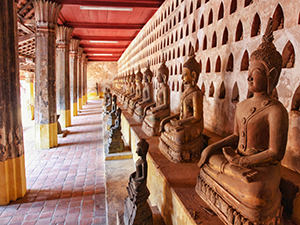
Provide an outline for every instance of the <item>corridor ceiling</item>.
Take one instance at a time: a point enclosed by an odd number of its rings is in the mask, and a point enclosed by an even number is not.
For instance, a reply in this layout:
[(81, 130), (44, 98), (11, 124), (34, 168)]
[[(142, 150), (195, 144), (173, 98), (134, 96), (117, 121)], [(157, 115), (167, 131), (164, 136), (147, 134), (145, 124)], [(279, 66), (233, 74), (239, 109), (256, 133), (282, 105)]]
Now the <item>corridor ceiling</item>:
[[(164, 0), (99, 0), (56, 0), (63, 5), (59, 17), (58, 23), (69, 26), (74, 28), (72, 37), (81, 39), (80, 46), (84, 48), (84, 51), (87, 55), (89, 61), (117, 61), (130, 43), (135, 37), (160, 6)], [(19, 54), (24, 57), (34, 59), (35, 55), (35, 37), (34, 14), (33, 0), (15, 0), (17, 3), (18, 27), (19, 31)]]

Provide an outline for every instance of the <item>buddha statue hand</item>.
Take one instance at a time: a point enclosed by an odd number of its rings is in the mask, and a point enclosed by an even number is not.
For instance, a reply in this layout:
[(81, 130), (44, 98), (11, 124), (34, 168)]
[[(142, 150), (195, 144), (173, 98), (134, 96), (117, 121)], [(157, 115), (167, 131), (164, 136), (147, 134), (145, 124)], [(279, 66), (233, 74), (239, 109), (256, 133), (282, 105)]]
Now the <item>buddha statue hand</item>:
[(201, 156), (201, 157), (197, 165), (199, 168), (203, 167), (208, 160), (209, 158), (215, 150), (216, 150), (214, 145), (213, 144), (208, 146), (202, 151)]
[[(160, 126), (159, 132), (163, 132), (164, 130), (165, 124), (172, 120), (176, 119), (174, 118), (179, 118), (179, 114), (174, 114), (176, 115), (169, 116), (165, 118), (161, 121)], [(171, 123), (173, 126), (172, 122)]]
[(249, 162), (246, 157), (242, 156), (239, 155), (233, 148), (229, 147), (223, 147), (222, 150), (225, 157), (231, 164), (238, 165), (242, 167), (247, 168), (249, 167)]

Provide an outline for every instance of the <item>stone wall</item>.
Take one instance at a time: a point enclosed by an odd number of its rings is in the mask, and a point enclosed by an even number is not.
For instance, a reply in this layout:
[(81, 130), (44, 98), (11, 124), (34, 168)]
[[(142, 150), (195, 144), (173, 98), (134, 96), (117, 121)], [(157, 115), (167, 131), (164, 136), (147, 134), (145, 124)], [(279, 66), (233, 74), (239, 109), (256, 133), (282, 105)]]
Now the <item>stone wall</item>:
[(105, 86), (106, 87), (111, 87), (113, 78), (117, 75), (118, 71), (117, 62), (88, 62), (87, 69), (87, 83), (88, 89), (87, 91), (88, 95), (95, 94), (96, 92), (96, 83), (98, 83), (100, 88), (100, 91), (104, 91)]
[[(137, 71), (139, 64), (145, 70), (148, 60), (155, 75), (164, 55), (167, 60), (167, 65), (170, 71), (169, 81), (171, 92), (171, 110), (174, 112), (178, 110), (180, 97), (182, 93), (182, 83), (181, 78), (182, 64), (186, 61), (190, 47), (194, 46), (196, 53), (196, 58), (202, 66), (201, 73), (198, 83), (199, 87), (205, 92), (204, 103), (204, 119), (206, 128), (220, 135), (227, 135), (233, 131), (233, 120), (236, 103), (243, 100), (247, 97), (247, 79), (248, 60), (250, 55), (259, 45), (269, 17), (274, 17), (274, 42), (278, 51), (283, 54), (284, 66), (277, 89), (278, 98), (290, 112), (292, 99), (297, 88), (300, 84), (300, 11), (300, 1), (278, 0), (166, 0), (133, 41), (118, 61), (119, 77), (128, 73), (133, 69)], [(153, 83), (157, 87), (155, 77)]]

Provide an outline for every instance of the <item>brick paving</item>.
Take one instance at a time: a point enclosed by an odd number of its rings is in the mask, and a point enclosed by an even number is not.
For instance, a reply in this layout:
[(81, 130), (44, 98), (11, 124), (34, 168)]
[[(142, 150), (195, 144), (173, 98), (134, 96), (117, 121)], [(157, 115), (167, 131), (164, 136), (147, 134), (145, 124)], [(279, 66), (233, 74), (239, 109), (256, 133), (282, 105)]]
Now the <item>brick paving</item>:
[(24, 198), (18, 200), (7, 206), (0, 206), (0, 225), (4, 224), (15, 225), (26, 225), (65, 224), (69, 224), (73, 225), (78, 224), (94, 224), (105, 225), (105, 178), (102, 128), (101, 101), (90, 101), (81, 111), (78, 116), (72, 119), (72, 126), (67, 128), (71, 132), (64, 138), (60, 137), (58, 141), (59, 147), (48, 150), (35, 150), (34, 145), (34, 131), (33, 124), (24, 128), (25, 155), (26, 175), (27, 181), (27, 193)]

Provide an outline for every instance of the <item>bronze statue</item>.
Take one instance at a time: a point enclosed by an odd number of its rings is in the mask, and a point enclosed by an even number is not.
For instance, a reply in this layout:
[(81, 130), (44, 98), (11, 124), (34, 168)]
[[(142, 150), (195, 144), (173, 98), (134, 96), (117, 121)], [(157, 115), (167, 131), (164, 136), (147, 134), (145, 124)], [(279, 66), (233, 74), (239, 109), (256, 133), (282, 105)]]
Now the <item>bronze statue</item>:
[(109, 88), (105, 88), (104, 99), (104, 110), (105, 114), (108, 114), (110, 112), (112, 104), (112, 95)]
[(124, 215), (124, 221), (125, 225), (153, 225), (152, 213), (150, 208), (147, 202), (147, 200), (150, 194), (146, 184), (147, 182), (147, 172), (148, 166), (147, 162), (146, 157), (148, 151), (149, 145), (143, 138), (138, 143), (136, 152), (140, 157), (136, 163), (136, 171), (130, 175), (128, 184), (127, 188), (128, 196), (125, 200)]
[(132, 115), (135, 109), (137, 103), (143, 100), (143, 92), (142, 94), (143, 86), (142, 82), (143, 78), (143, 74), (141, 73), (140, 66), (138, 70), (138, 71), (135, 77), (136, 87), (135, 92), (136, 90), (134, 98), (130, 99), (129, 102), (128, 112)]
[(130, 99), (134, 98), (136, 93), (136, 88), (135, 75), (133, 70), (132, 76), (131, 74), (129, 77), (129, 91), (124, 97), (123, 107), (126, 109), (128, 107)]
[(117, 118), (117, 96), (115, 95), (113, 95), (112, 99), (111, 110), (107, 113), (108, 115), (107, 121), (107, 125), (108, 129), (115, 123), (115, 119)]
[(145, 115), (144, 110), (147, 106), (149, 106), (153, 105), (153, 91), (152, 80), (153, 74), (151, 70), (150, 69), (150, 65), (149, 62), (146, 71), (144, 72), (143, 83), (144, 81), (142, 95), (143, 96), (142, 101), (138, 102), (136, 105), (136, 107), (134, 113), (134, 117), (137, 121), (142, 122), (142, 119), (143, 121)]
[(170, 115), (170, 90), (168, 85), (168, 81), (169, 71), (163, 60), (162, 64), (158, 70), (157, 80), (159, 84), (159, 88), (156, 94), (156, 99), (155, 103), (146, 106), (144, 110), (145, 117), (143, 123), (142, 128), (145, 133), (149, 136), (154, 136), (159, 135), (159, 127), (161, 120)]
[(279, 189), (280, 178), (280, 163), (285, 153), (287, 139), (288, 123), (288, 115), (284, 106), (277, 100), (270, 97), (271, 93), (278, 83), (282, 64), (282, 58), (279, 52), (277, 52), (273, 42), (272, 19), (270, 19), (265, 32), (262, 43), (251, 55), (250, 60), (248, 79), (248, 87), (254, 96), (238, 104), (236, 109), (233, 134), (209, 146), (203, 150), (198, 166), (201, 167), (197, 182), (196, 190), (199, 195), (217, 214), (226, 224), (258, 224), (267, 225), (272, 224), (276, 225), (281, 224), (281, 193)]
[(187, 62), (183, 66), (183, 71), (182, 78), (185, 89), (181, 97), (180, 104), (180, 113), (166, 118), (161, 123), (161, 133), (159, 145), (160, 150), (164, 153), (167, 158), (175, 162), (186, 162), (199, 161), (202, 149), (206, 146), (206, 141), (202, 134), (203, 128), (203, 95), (197, 84), (200, 71), (200, 64), (195, 59), (194, 50), (192, 48)]

